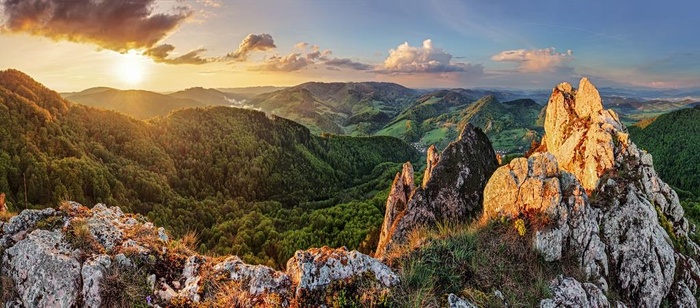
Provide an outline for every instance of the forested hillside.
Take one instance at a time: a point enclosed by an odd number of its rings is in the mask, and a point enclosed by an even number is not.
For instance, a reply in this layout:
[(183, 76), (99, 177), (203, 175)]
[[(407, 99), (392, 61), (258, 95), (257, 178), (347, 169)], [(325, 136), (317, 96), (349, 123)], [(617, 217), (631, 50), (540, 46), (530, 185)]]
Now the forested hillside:
[(660, 116), (652, 121), (643, 121), (629, 128), (630, 136), (641, 148), (650, 152), (653, 156), (655, 168), (663, 179), (676, 188), (681, 197), (688, 197), (688, 192), (696, 197), (700, 197), (700, 166), (698, 162), (700, 150), (700, 107), (695, 107), (675, 111)]
[(88, 204), (102, 202), (144, 215), (178, 235), (191, 231), (198, 233), (202, 250), (219, 254), (234, 253), (248, 261), (279, 265), (297, 249), (323, 245), (359, 247), (363, 241), (369, 242), (381, 223), (384, 197), (376, 193), (388, 188), (399, 162), (418, 159), (418, 153), (404, 142), (391, 137), (364, 137), (314, 136), (306, 128), (294, 122), (257, 111), (223, 107), (184, 109), (146, 123), (117, 113), (69, 103), (19, 71), (9, 70), (0, 73), (0, 192), (6, 192), (10, 210), (55, 206), (59, 201), (68, 199)]

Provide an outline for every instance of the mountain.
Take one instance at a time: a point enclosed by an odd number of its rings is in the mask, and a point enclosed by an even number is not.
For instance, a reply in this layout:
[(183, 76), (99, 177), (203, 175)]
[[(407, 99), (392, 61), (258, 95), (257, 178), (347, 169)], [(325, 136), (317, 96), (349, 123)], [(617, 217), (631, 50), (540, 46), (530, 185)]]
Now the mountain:
[[(393, 183), (375, 184), (390, 187), (380, 234), (361, 233), (373, 217), (361, 201), (324, 208), (323, 202), (281, 207), (274, 202), (252, 202), (239, 207), (242, 197), (219, 206), (217, 199), (186, 198), (163, 210), (173, 214), (141, 216), (99, 203), (90, 208), (71, 201), (60, 202), (58, 208), (29, 209), (16, 214), (1, 211), (0, 252), (2, 256), (3, 300), (6, 305), (51, 307), (106, 306), (376, 307), (696, 307), (700, 277), (695, 227), (680, 204), (676, 192), (657, 175), (651, 155), (638, 147), (615, 112), (604, 108), (599, 91), (584, 77), (575, 90), (568, 82), (555, 86), (544, 113), (544, 136), (529, 157), (518, 157), (499, 167), (485, 132), (470, 123), (441, 153), (429, 147), (422, 176), (414, 174), (411, 161), (391, 171), (396, 174)], [(101, 125), (91, 108), (71, 105), (27, 77), (12, 71), (0, 73), (1, 107), (11, 112), (0, 120), (14, 120), (22, 114), (27, 125), (18, 127), (12, 122), (1, 127), (15, 139), (0, 139), (11, 151), (24, 143), (30, 145), (8, 160), (4, 151), (0, 165), (23, 169), (23, 178), (42, 163), (25, 159), (41, 146), (59, 159), (99, 159), (107, 170), (121, 166), (110, 159), (110, 147), (103, 147), (100, 132), (113, 125), (125, 127), (111, 132), (107, 142), (127, 142), (142, 138), (154, 138), (150, 148), (133, 152), (129, 146), (118, 147), (120, 154), (135, 160), (151, 157), (159, 147), (175, 162), (171, 171), (166, 157), (157, 157), (146, 170), (163, 170), (174, 191), (222, 186), (221, 181), (241, 179), (238, 169), (245, 168), (261, 192), (278, 171), (292, 178), (276, 191), (293, 190), (309, 171), (333, 183), (332, 173), (318, 173), (325, 163), (341, 174), (365, 173), (375, 156), (389, 155), (391, 149), (381, 147), (381, 139), (343, 137), (337, 140), (314, 136), (304, 127), (287, 120), (232, 108), (187, 109), (170, 115), (154, 125), (103, 111), (117, 120)], [(174, 237), (158, 225), (180, 219), (192, 224), (223, 217), (214, 240), (234, 249), (213, 255), (196, 252), (194, 236)], [(358, 251), (332, 247), (308, 248), (335, 231), (343, 240), (379, 236), (376, 258)], [(290, 240), (299, 240), (306, 245), (273, 266), (247, 264), (250, 255), (229, 255), (264, 243), (260, 254), (279, 253)], [(223, 170), (202, 170), (207, 165), (225, 166), (227, 146), (248, 154), (247, 161)], [(82, 171), (67, 168), (47, 177), (81, 175), (99, 182), (105, 174)], [(83, 127), (68, 120), (76, 108), (95, 121)], [(298, 223), (312, 230), (295, 230), (292, 237), (281, 237), (276, 228)], [(280, 157), (286, 158), (262, 179), (254, 176)], [(324, 189), (313, 187), (294, 198), (315, 199)], [(130, 178), (147, 172), (134, 165), (123, 170)], [(485, 108), (500, 108), (493, 97), (478, 103)], [(244, 134), (235, 137), (220, 121), (233, 125)], [(398, 150), (411, 147), (395, 139), (386, 138)], [(346, 147), (353, 144), (377, 148), (378, 152)], [(275, 207), (283, 214), (270, 217), (263, 213)], [(350, 181), (366, 183), (380, 174)], [(223, 143), (213, 142), (223, 135), (232, 137)], [(206, 176), (205, 183), (196, 180), (198, 171)], [(192, 211), (199, 213), (199, 220), (188, 220)], [(72, 142), (83, 135), (87, 145)], [(16, 203), (16, 192), (11, 191), (9, 202)], [(251, 127), (236, 124), (243, 117)], [(257, 132), (259, 124), (269, 128), (263, 133)], [(509, 105), (531, 105), (523, 100)], [(23, 129), (27, 136), (11, 134)]]
[(474, 92), (465, 90), (441, 90), (425, 94), (418, 99), (413, 106), (407, 109), (375, 134), (393, 136), (411, 142), (416, 142), (420, 148), (426, 148), (433, 144), (442, 149), (455, 137), (468, 122), (483, 129), (494, 145), (495, 149), (500, 152), (525, 152), (541, 129), (536, 122), (543, 107), (530, 99), (523, 99), (502, 103), (493, 95), (489, 95), (476, 99), (472, 96)]
[(177, 96), (171, 96), (153, 92), (141, 90), (120, 90), (103, 87), (86, 89), (80, 92), (63, 94), (66, 99), (73, 102), (93, 107), (116, 111), (122, 113), (132, 116), (139, 119), (147, 119), (159, 116), (165, 116), (172, 111), (184, 108), (201, 107), (208, 105), (198, 100), (191, 99), (185, 94)]
[(631, 125), (638, 121), (655, 117), (676, 110), (686, 108), (692, 108), (696, 100), (688, 99), (671, 100), (667, 99), (644, 99), (615, 96), (603, 97), (604, 105), (608, 108), (612, 109), (619, 113), (622, 119), (627, 125)]
[(286, 87), (264, 86), (254, 86), (252, 87), (246, 87), (224, 88), (217, 88), (216, 90), (223, 92), (227, 94), (236, 96), (241, 97), (238, 99), (248, 99), (254, 96), (262, 94), (276, 91), (284, 89)]
[(681, 192), (691, 193), (696, 197), (700, 197), (700, 165), (697, 160), (700, 149), (700, 107), (687, 108), (661, 115), (654, 119), (641, 122), (629, 128), (630, 135), (641, 148), (646, 150), (653, 155), (655, 166), (662, 178)]
[(221, 105), (225, 106), (232, 105), (240, 105), (247, 98), (246, 96), (233, 93), (227, 93), (214, 89), (208, 89), (200, 87), (194, 87), (168, 94), (171, 97), (196, 101), (208, 106), (213, 105)]
[(119, 205), (127, 212), (142, 214), (179, 236), (189, 231), (198, 232), (201, 250), (219, 254), (236, 252), (245, 260), (278, 266), (297, 250), (314, 245), (345, 245), (356, 249), (381, 223), (382, 204), (374, 198), (387, 188), (393, 174), (403, 161), (418, 159), (418, 153), (403, 141), (388, 137), (314, 136), (306, 127), (291, 121), (257, 111), (227, 107), (213, 107), (177, 110), (164, 117), (143, 122), (114, 112), (71, 103), (17, 70), (0, 71), (0, 147), (0, 193), (4, 193), (10, 210), (51, 207), (68, 198), (86, 204), (103, 203)]
[(326, 132), (338, 134), (356, 134), (367, 135), (372, 133), (408, 106), (417, 91), (392, 83), (365, 82), (355, 83), (324, 83), (310, 82), (293, 87), (255, 96), (247, 101), (249, 105), (267, 112), (285, 117), (306, 125), (315, 133)]

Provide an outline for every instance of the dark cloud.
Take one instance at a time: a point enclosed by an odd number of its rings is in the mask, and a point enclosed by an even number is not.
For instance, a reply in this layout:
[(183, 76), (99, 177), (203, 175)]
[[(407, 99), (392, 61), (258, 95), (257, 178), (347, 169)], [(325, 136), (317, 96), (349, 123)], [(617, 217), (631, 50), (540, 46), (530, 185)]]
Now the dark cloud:
[(273, 56), (269, 58), (262, 63), (258, 65), (248, 68), (253, 71), (273, 71), (290, 72), (299, 70), (308, 66), (315, 63), (300, 53), (293, 53), (286, 56)]
[(252, 51), (263, 51), (276, 48), (274, 41), (271, 35), (263, 33), (258, 35), (254, 34), (250, 34), (244, 38), (242, 42), (239, 45), (238, 49), (228, 54), (226, 57), (240, 62), (247, 60), (248, 54)]
[(176, 8), (174, 12), (153, 14), (155, 0), (7, 0), (1, 3), (5, 14), (4, 31), (48, 37), (57, 40), (92, 43), (104, 48), (121, 52), (125, 52), (131, 49), (151, 48), (173, 31), (193, 13), (191, 9), (184, 7)]
[(196, 65), (203, 64), (213, 61), (210, 59), (199, 56), (203, 52), (207, 50), (203, 48), (196, 49), (189, 52), (181, 56), (173, 58), (169, 57), (170, 53), (175, 50), (175, 46), (168, 44), (163, 44), (156, 47), (149, 49), (143, 53), (145, 55), (151, 57), (154, 61), (159, 63), (174, 64), (194, 64)]
[(333, 58), (335, 59), (326, 60), (325, 65), (336, 68), (340, 67), (345, 68), (349, 68), (355, 70), (369, 70), (373, 68), (373, 66), (366, 64), (358, 62), (355, 62), (350, 59), (346, 58)]

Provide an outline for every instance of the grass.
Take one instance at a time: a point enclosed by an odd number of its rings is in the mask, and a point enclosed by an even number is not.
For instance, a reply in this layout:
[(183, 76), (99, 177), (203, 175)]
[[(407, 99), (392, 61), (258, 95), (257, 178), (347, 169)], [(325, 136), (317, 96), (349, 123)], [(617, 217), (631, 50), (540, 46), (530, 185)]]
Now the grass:
[(73, 218), (65, 231), (65, 237), (69, 244), (75, 249), (81, 249), (83, 259), (86, 259), (89, 255), (100, 254), (104, 252), (104, 248), (97, 241), (91, 233), (84, 218)]
[(100, 283), (100, 295), (102, 299), (102, 305), (105, 307), (148, 307), (148, 298), (151, 294), (150, 290), (146, 282), (146, 275), (139, 270), (134, 268), (120, 266), (115, 264), (107, 270)]
[[(441, 307), (445, 305), (448, 293), (454, 293), (469, 300), (480, 307), (504, 307), (504, 302), (493, 294), (499, 290), (510, 307), (527, 307), (538, 306), (540, 300), (552, 296), (548, 284), (560, 274), (574, 277), (582, 281), (584, 276), (573, 259), (567, 256), (556, 262), (545, 262), (532, 247), (532, 236), (531, 230), (523, 234), (523, 228), (516, 229), (514, 221), (507, 220), (484, 222), (476, 222), (468, 226), (441, 226), (432, 230), (421, 230), (414, 232), (405, 245), (392, 250), (389, 255), (391, 265), (395, 268), (401, 277), (401, 284), (392, 290), (391, 301), (395, 307)], [(529, 228), (534, 228), (537, 222), (525, 222)]]

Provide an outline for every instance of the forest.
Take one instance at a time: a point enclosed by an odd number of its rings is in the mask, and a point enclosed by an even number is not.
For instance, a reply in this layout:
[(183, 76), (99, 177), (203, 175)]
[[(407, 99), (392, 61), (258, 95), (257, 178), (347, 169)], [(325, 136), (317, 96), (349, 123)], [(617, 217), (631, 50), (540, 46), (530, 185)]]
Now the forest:
[(189, 233), (197, 234), (200, 251), (215, 254), (237, 254), (247, 262), (282, 267), (295, 250), (324, 245), (341, 246), (368, 251), (373, 248), (382, 220), (387, 190), (401, 163), (409, 160), (418, 163), (419, 153), (403, 141), (390, 137), (350, 137), (325, 134), (317, 136), (300, 124), (258, 111), (224, 107), (184, 109), (146, 121), (137, 120), (118, 113), (70, 103), (19, 71), (7, 70), (0, 73), (0, 185), (0, 192), (6, 193), (10, 211), (57, 206), (62, 200), (73, 200), (89, 206), (100, 202), (146, 216), (155, 224), (163, 226), (176, 237)]

